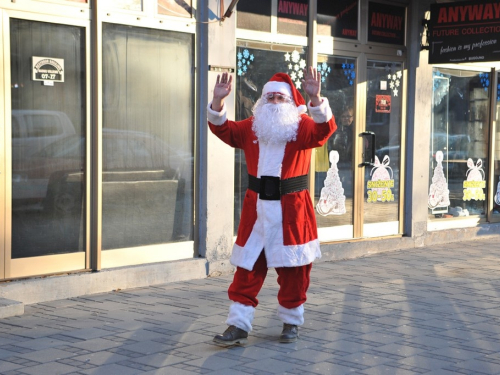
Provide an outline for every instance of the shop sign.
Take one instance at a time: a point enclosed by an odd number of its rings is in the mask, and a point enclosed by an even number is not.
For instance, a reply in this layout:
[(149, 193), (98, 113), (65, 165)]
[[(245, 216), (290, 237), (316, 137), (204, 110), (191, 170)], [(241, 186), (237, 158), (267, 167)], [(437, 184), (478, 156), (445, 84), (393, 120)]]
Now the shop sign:
[(64, 59), (54, 58), (48, 57), (44, 57), (32, 56), (32, 79), (35, 81), (64, 82)]
[(389, 95), (376, 95), (376, 99), (375, 97), (376, 103), (375, 108), (375, 112), (384, 113), (390, 113), (391, 111), (391, 96)]
[(318, 2), (317, 6), (318, 10), (317, 21), (319, 25), (327, 25), (331, 27), (331, 36), (335, 37), (351, 39), (358, 39), (358, 0), (338, 0), (336, 1), (330, 1)]
[(368, 23), (368, 41), (390, 44), (401, 45), (405, 45), (405, 30), (406, 8), (404, 7), (396, 6), (373, 2), (369, 2)]
[(292, 1), (278, 0), (278, 18), (283, 18), (287, 19), (300, 21), (307, 22), (308, 12), (308, 8), (309, 0), (296, 0)]
[(476, 0), (467, 2), (435, 4), (431, 4), (431, 18), (429, 22), (429, 64), (489, 61), (500, 61), (500, 0)]
[(466, 201), (474, 200), (485, 201), (485, 195), (484, 190), (486, 187), (486, 182), (484, 179), (485, 176), (482, 167), (482, 160), (478, 159), (475, 165), (473, 161), (470, 157), (467, 162), (468, 170), (466, 174), (467, 180), (463, 182), (463, 200)]
[(371, 180), (367, 181), (367, 196), (368, 194), (367, 202), (370, 203), (381, 202), (394, 201), (394, 195), (392, 192), (391, 188), (394, 188), (395, 181), (394, 183), (392, 168), (388, 165), (390, 164), (390, 159), (388, 155), (385, 155), (382, 162), (382, 164), (376, 155), (375, 158), (374, 166), (370, 172)]

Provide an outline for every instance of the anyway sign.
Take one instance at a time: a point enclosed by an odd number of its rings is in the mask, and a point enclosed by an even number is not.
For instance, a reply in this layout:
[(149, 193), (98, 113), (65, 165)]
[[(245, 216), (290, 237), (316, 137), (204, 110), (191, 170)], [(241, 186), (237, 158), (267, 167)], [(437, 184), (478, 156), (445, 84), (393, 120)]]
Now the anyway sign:
[(437, 4), (431, 5), (431, 17), (429, 25), (429, 63), (454, 63), (488, 61), (500, 61), (500, 1), (487, 0)]
[(368, 41), (373, 42), (401, 45), (405, 45), (405, 28), (406, 8), (402, 7), (373, 2), (369, 2), (368, 23)]

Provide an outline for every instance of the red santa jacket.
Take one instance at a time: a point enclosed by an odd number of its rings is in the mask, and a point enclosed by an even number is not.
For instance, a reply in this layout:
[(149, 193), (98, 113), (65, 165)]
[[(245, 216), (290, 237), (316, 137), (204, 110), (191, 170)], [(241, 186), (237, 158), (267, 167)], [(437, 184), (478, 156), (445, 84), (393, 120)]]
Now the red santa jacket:
[[(231, 258), (231, 264), (251, 270), (260, 253), (264, 249), (269, 267), (288, 267), (308, 264), (321, 256), (317, 234), (317, 228), (313, 205), (308, 190), (283, 195), (280, 201), (260, 201), (257, 193), (251, 190), (246, 190), (237, 237)], [(260, 177), (259, 164), (262, 169), (264, 162), (268, 166), (272, 162), (271, 169), (281, 171), (279, 178), (284, 179), (308, 174), (312, 149), (323, 145), (335, 130), (336, 126), (327, 98), (323, 98), (323, 103), (317, 107), (309, 107), (312, 118), (302, 113), (295, 140), (283, 144), (283, 150), (259, 143), (252, 128), (253, 118), (235, 122), (226, 119), (225, 109), (218, 113), (208, 108), (209, 125), (212, 132), (228, 145), (244, 150), (249, 175)], [(259, 160), (261, 154), (273, 155), (272, 160)]]

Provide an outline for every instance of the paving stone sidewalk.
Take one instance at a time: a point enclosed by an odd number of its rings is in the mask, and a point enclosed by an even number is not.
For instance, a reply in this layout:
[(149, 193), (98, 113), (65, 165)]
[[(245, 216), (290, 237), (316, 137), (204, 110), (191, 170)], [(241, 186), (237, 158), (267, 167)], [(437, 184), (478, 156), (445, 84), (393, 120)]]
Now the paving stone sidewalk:
[(248, 345), (222, 348), (211, 342), (214, 335), (224, 330), (228, 304), (226, 291), (232, 276), (176, 283), (88, 296), (26, 306), (24, 316), (0, 319), (0, 373), (4, 375), (108, 374), (165, 374), (172, 375), (203, 374), (297, 374), (371, 375), (378, 374), (450, 374), (500, 374), (500, 238), (384, 253), (352, 260), (317, 263), (313, 266), (312, 279), (306, 306), (306, 324), (300, 329), (301, 339), (295, 344), (280, 344), (277, 340), (283, 326), (276, 316), (277, 290), (275, 271), (271, 269), (261, 295)]

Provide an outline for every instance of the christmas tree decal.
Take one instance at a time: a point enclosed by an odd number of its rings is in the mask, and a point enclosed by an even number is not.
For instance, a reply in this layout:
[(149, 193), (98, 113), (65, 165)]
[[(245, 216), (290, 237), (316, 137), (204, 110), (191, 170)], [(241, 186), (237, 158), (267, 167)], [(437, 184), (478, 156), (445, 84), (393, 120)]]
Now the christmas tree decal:
[(329, 155), (329, 159), (331, 163), (331, 167), (327, 170), (327, 176), (324, 182), (324, 186), (321, 190), (320, 200), (317, 204), (316, 209), (319, 214), (323, 216), (334, 215), (343, 215), (346, 211), (344, 190), (341, 183), (337, 164), (339, 160), (339, 155), (338, 151), (332, 150)]
[(429, 190), (428, 206), (430, 209), (434, 209), (438, 207), (447, 207), (450, 205), (448, 185), (444, 174), (442, 162), (443, 160), (443, 151), (437, 151), (435, 157), (437, 164), (434, 170), (431, 184)]

